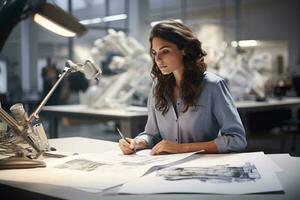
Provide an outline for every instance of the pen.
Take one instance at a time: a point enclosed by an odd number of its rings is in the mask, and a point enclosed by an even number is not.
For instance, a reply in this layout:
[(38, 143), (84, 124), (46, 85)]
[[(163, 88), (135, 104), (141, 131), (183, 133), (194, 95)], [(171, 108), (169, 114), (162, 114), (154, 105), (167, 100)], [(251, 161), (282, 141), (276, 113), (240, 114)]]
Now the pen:
[[(124, 139), (129, 145), (130, 143), (131, 142), (127, 139), (125, 137), (119, 129), (118, 127), (117, 130), (122, 139)], [(135, 147), (134, 149), (133, 149), (135, 153), (136, 151)]]

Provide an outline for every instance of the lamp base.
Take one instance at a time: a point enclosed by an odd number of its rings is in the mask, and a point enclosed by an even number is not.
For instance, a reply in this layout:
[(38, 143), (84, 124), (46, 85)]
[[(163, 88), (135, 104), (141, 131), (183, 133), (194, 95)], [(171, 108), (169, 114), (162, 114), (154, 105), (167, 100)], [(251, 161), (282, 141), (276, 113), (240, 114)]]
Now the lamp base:
[(30, 159), (26, 157), (21, 157), (11, 156), (13, 157), (3, 158), (5, 159), (0, 159), (0, 170), (7, 169), (20, 169), (33, 168), (46, 167), (46, 163), (44, 162), (43, 161)]

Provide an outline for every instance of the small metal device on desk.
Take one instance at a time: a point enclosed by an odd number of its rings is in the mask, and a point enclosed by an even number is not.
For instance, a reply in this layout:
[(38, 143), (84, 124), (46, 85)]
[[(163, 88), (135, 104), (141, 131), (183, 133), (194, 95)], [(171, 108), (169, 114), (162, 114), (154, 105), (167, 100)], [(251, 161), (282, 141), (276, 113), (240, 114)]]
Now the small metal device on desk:
[(59, 75), (59, 78), (33, 113), (29, 117), (21, 103), (14, 104), (10, 109), (12, 113), (13, 117), (0, 107), (0, 118), (2, 119), (1, 126), (4, 122), (10, 128), (6, 131), (1, 130), (0, 139), (0, 155), (6, 156), (8, 157), (0, 159), (0, 169), (30, 168), (39, 167), (45, 167), (46, 165), (41, 156), (46, 151), (51, 150), (42, 124), (39, 120), (39, 114), (42, 108), (46, 103), (64, 77), (70, 73), (79, 71), (83, 73), (87, 79), (98, 79), (102, 73), (101, 69), (95, 66), (92, 62), (88, 60), (83, 64), (76, 64), (69, 60), (68, 60), (62, 74)]

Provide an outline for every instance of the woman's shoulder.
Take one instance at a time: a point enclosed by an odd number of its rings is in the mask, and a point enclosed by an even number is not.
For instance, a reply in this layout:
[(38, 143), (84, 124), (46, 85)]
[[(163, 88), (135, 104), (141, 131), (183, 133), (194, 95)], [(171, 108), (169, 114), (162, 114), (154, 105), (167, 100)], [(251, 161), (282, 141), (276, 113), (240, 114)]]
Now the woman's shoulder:
[(206, 71), (205, 70), (203, 80), (205, 84), (209, 84), (210, 86), (210, 84), (214, 85), (220, 82), (224, 81), (224, 79), (218, 75), (212, 72)]
[(203, 81), (203, 90), (202, 92), (206, 94), (209, 94), (215, 91), (218, 91), (223, 90), (224, 87), (227, 87), (227, 84), (224, 78), (223, 78), (217, 74), (212, 72), (207, 72), (207, 70), (204, 74)]

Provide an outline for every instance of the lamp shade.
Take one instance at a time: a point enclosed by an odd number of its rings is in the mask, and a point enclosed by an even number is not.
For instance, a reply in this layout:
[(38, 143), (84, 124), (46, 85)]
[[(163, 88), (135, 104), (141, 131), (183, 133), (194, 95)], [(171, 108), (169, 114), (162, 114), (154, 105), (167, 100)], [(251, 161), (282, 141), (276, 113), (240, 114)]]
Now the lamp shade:
[(57, 34), (62, 36), (69, 37), (80, 36), (84, 34), (87, 30), (83, 25), (79, 23), (77, 19), (73, 16), (67, 13), (62, 9), (58, 7), (48, 3), (43, 3), (36, 11), (34, 15), (34, 21), (48, 30), (49, 30)]
[(26, 0), (22, 1), (10, 1), (6, 2), (2, 8), (0, 8), (0, 53), (5, 43), (11, 32), (18, 22), (19, 22), (25, 6), (26, 6), (27, 1)]

